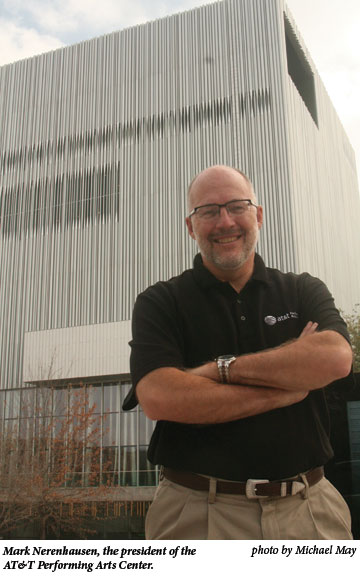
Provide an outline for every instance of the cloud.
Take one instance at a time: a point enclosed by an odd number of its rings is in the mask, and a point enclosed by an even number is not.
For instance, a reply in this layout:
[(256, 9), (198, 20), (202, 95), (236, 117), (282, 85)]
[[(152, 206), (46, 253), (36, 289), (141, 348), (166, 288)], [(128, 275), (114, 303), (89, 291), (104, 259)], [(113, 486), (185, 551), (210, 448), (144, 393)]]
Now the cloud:
[(0, 66), (18, 60), (34, 55), (50, 51), (58, 48), (63, 45), (62, 41), (58, 38), (47, 34), (43, 34), (32, 28), (26, 28), (18, 25), (10, 21), (0, 19)]
[(187, 10), (196, 6), (208, 3), (212, 0), (154, 0), (150, 3), (140, 0), (10, 0), (0, 0), (0, 9), (6, 14), (7, 18), (17, 25), (23, 26), (27, 25), (43, 34), (54, 36), (69, 44), (145, 22), (171, 14)]
[(172, 0), (168, 3), (158, 0), (154, 0), (150, 5), (141, 0), (84, 0), (0, 0), (0, 65), (5, 64), (58, 48), (62, 46), (76, 43), (87, 39), (148, 21), (175, 12), (188, 9), (196, 3), (200, 4), (202, 0)]
[(3, 15), (3, 22), (22, 29), (28, 28), (42, 37), (53, 37), (61, 39), (62, 43), (71, 44), (102, 34), (109, 32), (117, 28), (122, 28), (146, 19), (141, 0), (84, 0), (30, 0), (26, 2), (22, 0), (0, 0), (2, 4), (1, 11)]
[(77, 42), (87, 38), (144, 22), (152, 18), (152, 14), (157, 14), (161, 6), (160, 2), (156, 2), (149, 5), (142, 0), (31, 0), (27, 2), (23, 0), (13, 0), (10, 5), (8, 0), (4, 0), (6, 4), (8, 17), (17, 22), (21, 20), (29, 24), (32, 28), (47, 34), (62, 38), (66, 43)]

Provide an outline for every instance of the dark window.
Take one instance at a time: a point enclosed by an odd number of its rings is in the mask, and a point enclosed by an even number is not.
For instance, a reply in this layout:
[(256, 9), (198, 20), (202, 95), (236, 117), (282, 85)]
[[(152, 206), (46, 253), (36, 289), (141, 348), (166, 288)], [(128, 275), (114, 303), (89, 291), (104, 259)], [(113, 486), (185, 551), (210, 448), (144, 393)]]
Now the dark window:
[(312, 117), (317, 126), (318, 122), (314, 76), (311, 67), (299, 42), (295, 33), (286, 17), (285, 18), (285, 34), (288, 72), (300, 95)]

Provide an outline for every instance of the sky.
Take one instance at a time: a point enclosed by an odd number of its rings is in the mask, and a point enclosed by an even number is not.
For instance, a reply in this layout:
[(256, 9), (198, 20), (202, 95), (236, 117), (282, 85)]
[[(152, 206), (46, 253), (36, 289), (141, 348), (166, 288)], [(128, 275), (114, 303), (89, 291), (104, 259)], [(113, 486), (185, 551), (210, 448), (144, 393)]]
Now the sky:
[[(67, 45), (72, 44), (114, 31), (208, 3), (206, 0), (124, 0), (0, 0), (0, 66), (6, 64)], [(356, 154), (358, 174), (360, 174), (360, 35), (360, 0), (287, 0), (287, 4), (339, 116)]]

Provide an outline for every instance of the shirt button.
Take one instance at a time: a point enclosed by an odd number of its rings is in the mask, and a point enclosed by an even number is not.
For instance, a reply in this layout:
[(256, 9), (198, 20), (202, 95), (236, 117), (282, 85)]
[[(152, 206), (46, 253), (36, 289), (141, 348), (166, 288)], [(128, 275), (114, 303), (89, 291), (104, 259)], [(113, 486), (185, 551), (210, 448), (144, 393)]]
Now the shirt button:
[(246, 317), (244, 316), (242, 316), (240, 317), (242, 321), (245, 321), (246, 319)]

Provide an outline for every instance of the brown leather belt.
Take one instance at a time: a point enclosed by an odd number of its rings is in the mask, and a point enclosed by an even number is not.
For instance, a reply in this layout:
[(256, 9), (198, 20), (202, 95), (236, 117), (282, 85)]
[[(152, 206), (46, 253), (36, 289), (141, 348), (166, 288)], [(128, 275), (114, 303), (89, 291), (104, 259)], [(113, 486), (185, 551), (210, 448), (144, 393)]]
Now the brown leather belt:
[[(283, 497), (289, 495), (294, 495), (306, 487), (300, 475), (296, 477), (282, 481), (276, 481), (249, 479), (247, 482), (237, 482), (216, 480), (216, 493), (247, 495), (248, 498), (267, 497)], [(189, 472), (178, 471), (167, 467), (162, 467), (162, 473), (165, 478), (179, 485), (199, 491), (209, 491), (210, 482), (210, 478)], [(309, 486), (313, 486), (321, 480), (324, 475), (324, 467), (318, 467), (308, 471), (304, 474)]]

